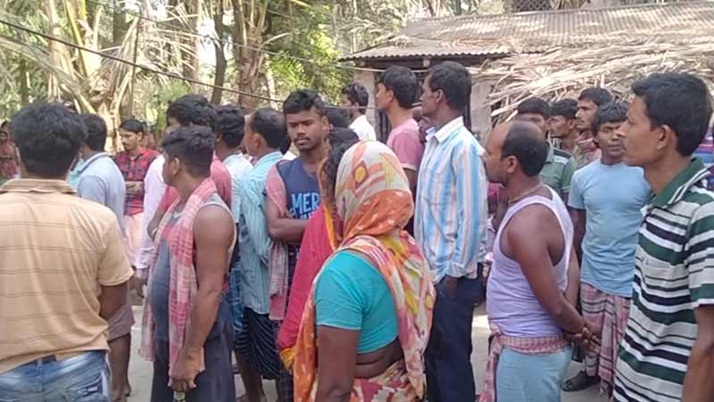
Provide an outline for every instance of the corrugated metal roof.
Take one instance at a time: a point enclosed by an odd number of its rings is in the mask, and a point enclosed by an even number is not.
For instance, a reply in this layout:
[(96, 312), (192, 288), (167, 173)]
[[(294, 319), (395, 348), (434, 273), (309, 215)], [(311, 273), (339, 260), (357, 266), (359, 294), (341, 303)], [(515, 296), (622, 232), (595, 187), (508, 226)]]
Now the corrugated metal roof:
[(665, 39), (672, 44), (714, 39), (714, 1), (645, 5), (614, 8), (595, 8), (558, 11), (536, 12), (482, 16), (465, 16), (428, 19), (409, 22), (406, 27), (384, 45), (355, 53), (344, 58), (346, 60), (452, 56), (473, 56), (522, 52), (541, 52), (553, 47), (570, 46), (606, 45), (611, 43), (640, 42)]

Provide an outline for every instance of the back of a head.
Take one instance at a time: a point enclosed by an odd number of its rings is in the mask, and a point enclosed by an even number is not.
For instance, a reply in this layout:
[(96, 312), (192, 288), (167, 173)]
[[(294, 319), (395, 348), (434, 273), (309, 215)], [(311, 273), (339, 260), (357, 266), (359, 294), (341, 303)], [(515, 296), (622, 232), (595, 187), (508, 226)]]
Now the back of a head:
[(274, 149), (279, 149), (281, 145), (283, 145), (287, 137), (287, 133), (284, 115), (275, 109), (269, 108), (262, 108), (255, 111), (251, 116), (249, 122), (251, 130), (264, 138), (269, 148)]
[(333, 148), (344, 145), (350, 146), (355, 144), (355, 143), (359, 142), (359, 138), (357, 134), (351, 129), (347, 128), (336, 127), (329, 131), (329, 136), (328, 136), (330, 147)]
[(225, 105), (215, 107), (216, 117), (217, 115), (216, 126), (216, 134), (220, 136), (222, 141), (230, 148), (237, 148), (241, 143), (244, 137), (245, 115), (240, 107), (233, 105)]
[(545, 164), (548, 152), (548, 145), (546, 140), (540, 133), (538, 128), (535, 124), (528, 122), (515, 121), (511, 125), (509, 130), (504, 140), (502, 151), (502, 157), (513, 156), (518, 160), (521, 169), (526, 176), (531, 177), (537, 176), (541, 171)]
[(644, 101), (646, 108), (646, 113), (653, 125), (659, 126), (668, 125), (677, 136), (677, 151), (684, 156), (690, 156), (702, 142), (706, 134), (712, 114), (712, 103), (710, 94), (704, 81), (698, 77), (688, 73), (656, 73), (636, 82), (631, 86), (635, 95)]
[(12, 120), (11, 135), (20, 153), (22, 162), (28, 173), (44, 178), (61, 178), (66, 175), (87, 135), (87, 127), (82, 121), (80, 115), (59, 103), (34, 103), (23, 108)]
[(103, 118), (95, 114), (91, 114), (85, 113), (80, 116), (87, 129), (87, 135), (84, 144), (93, 151), (97, 152), (101, 152), (105, 150), (107, 135), (107, 127)]
[(195, 94), (187, 94), (177, 99), (170, 104), (166, 112), (167, 121), (171, 119), (175, 120), (180, 126), (199, 125), (208, 127), (215, 132), (216, 128), (216, 114), (214, 108), (203, 95)]
[(210, 176), (210, 167), (212, 162), (215, 144), (215, 137), (211, 129), (205, 126), (182, 126), (170, 132), (162, 142), (163, 151), (169, 156), (167, 162), (175, 157), (185, 166), (188, 173), (193, 177), (206, 178)]
[(550, 116), (554, 117), (557, 116), (561, 116), (568, 120), (572, 120), (576, 118), (576, 114), (578, 110), (577, 103), (576, 99), (568, 98), (564, 98), (554, 103), (550, 108)]
[(342, 88), (341, 93), (343, 95), (345, 95), (351, 104), (360, 106), (360, 113), (365, 113), (366, 109), (368, 105), (369, 97), (368, 93), (365, 87), (357, 82), (354, 82), (349, 84)]
[(587, 100), (591, 101), (599, 107), (605, 104), (612, 102), (613, 99), (611, 94), (606, 90), (602, 88), (596, 87), (592, 87), (582, 91), (578, 99), (578, 100), (583, 101)]
[(419, 88), (419, 83), (415, 74), (408, 67), (394, 65), (389, 67), (382, 73), (378, 79), (377, 84), (383, 84), (387, 91), (392, 91), (400, 107), (404, 109), (410, 109), (416, 100)]
[(309, 111), (314, 107), (320, 116), (325, 116), (326, 108), (325, 103), (318, 93), (312, 90), (306, 89), (301, 89), (293, 92), (287, 97), (283, 104), (283, 114), (296, 114), (305, 111)]
[(547, 101), (541, 98), (537, 97), (532, 97), (526, 99), (519, 104), (517, 108), (517, 112), (519, 115), (528, 114), (537, 114), (542, 116), (547, 120), (550, 116), (550, 107)]
[(326, 116), (329, 122), (332, 127), (337, 128), (348, 128), (350, 124), (349, 116), (346, 110), (337, 107), (331, 106), (327, 106), (326, 111)]
[(623, 123), (627, 118), (628, 106), (626, 103), (614, 101), (601, 106), (598, 109), (594, 120), (592, 129), (593, 133), (597, 134), (603, 124), (612, 123)]
[(465, 67), (459, 63), (452, 61), (446, 61), (430, 68), (428, 73), (429, 81), (429, 86), (432, 92), (439, 90), (443, 91), (445, 97), (448, 105), (452, 110), (462, 111), (468, 103), (470, 98), (472, 83), (471, 75)]

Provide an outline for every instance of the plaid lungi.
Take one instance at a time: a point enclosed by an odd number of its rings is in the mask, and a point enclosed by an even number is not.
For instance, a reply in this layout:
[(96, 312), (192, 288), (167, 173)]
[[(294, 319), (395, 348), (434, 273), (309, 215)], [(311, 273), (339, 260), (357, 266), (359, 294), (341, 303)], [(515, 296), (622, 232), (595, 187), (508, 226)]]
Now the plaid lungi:
[(601, 333), (601, 346), (599, 352), (587, 351), (585, 361), (586, 373), (590, 376), (600, 375), (601, 380), (601, 389), (607, 393), (611, 393), (614, 381), (614, 369), (616, 362), (619, 344), (623, 338), (629, 314), (630, 304), (631, 299), (605, 293), (585, 283), (581, 283), (581, 301), (583, 317), (594, 330)]

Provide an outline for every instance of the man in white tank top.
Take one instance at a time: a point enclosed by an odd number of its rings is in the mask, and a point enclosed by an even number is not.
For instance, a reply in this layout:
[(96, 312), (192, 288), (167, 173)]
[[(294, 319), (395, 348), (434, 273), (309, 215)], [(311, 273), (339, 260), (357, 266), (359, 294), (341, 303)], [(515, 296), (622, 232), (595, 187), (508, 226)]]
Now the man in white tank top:
[(542, 183), (538, 175), (545, 163), (549, 147), (536, 126), (529, 122), (515, 122), (497, 126), (489, 137), (485, 157), (485, 163), (488, 180), (504, 185), (509, 208), (500, 226), (494, 245), (494, 261), (487, 291), (487, 313), (495, 336), (489, 358), (485, 388), (480, 401), (560, 401), (560, 390), (571, 355), (571, 348), (566, 338), (590, 340), (590, 330), (565, 293), (574, 294), (577, 290), (577, 279), (570, 284), (568, 268), (573, 264), (572, 243), (573, 229), (567, 210), (558, 195)]

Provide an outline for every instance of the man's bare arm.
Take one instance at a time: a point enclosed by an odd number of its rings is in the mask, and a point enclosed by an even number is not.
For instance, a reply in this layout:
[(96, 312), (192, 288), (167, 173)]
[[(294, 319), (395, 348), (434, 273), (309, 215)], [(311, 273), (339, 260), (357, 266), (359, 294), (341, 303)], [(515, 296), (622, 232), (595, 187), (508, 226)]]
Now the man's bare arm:
[(216, 319), (225, 278), (228, 271), (228, 253), (232, 244), (235, 227), (229, 213), (221, 207), (209, 205), (201, 208), (197, 214), (194, 224), (194, 239), (196, 250), (196, 259), (195, 259), (198, 288), (194, 298), (191, 313), (191, 326), (187, 328), (186, 341), (184, 347), (184, 353), (188, 356), (196, 356), (201, 350), (213, 326)]
[(268, 232), (271, 238), (276, 241), (293, 244), (300, 244), (305, 229), (307, 225), (308, 220), (281, 217), (279, 209), (269, 197), (266, 200), (266, 219), (268, 228)]
[(349, 402), (356, 370), (357, 347), (359, 336), (359, 331), (353, 331), (323, 326), (317, 326), (317, 333), (320, 344), (318, 351), (318, 387), (315, 401), (326, 402)]
[(574, 228), (574, 238), (573, 245), (578, 261), (582, 261), (582, 243), (584, 238), (586, 227), (586, 211), (582, 209), (569, 208), (569, 212)]
[(580, 268), (576, 254), (574, 249), (572, 249), (570, 255), (568, 270), (568, 285), (565, 294), (566, 298), (571, 305), (576, 306), (580, 287)]
[(100, 308), (100, 316), (106, 320), (109, 320), (127, 301), (127, 291), (128, 281), (119, 285), (113, 286), (101, 286), (101, 295), (99, 296)]
[(714, 305), (699, 306), (695, 311), (695, 317), (698, 328), (697, 337), (688, 360), (687, 370), (684, 381), (684, 385), (682, 402), (710, 402), (714, 401), (714, 381), (712, 381), (712, 373), (714, 373)]
[(558, 287), (553, 265), (549, 252), (549, 246), (562, 235), (549, 228), (559, 228), (559, 224), (552, 212), (542, 205), (532, 205), (526, 207), (511, 219), (506, 233), (510, 250), (515, 260), (519, 263), (526, 278), (540, 304), (563, 330), (573, 333), (582, 332), (585, 322)]

